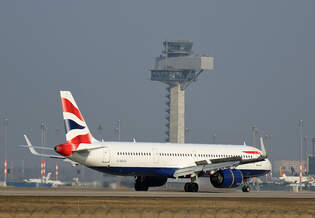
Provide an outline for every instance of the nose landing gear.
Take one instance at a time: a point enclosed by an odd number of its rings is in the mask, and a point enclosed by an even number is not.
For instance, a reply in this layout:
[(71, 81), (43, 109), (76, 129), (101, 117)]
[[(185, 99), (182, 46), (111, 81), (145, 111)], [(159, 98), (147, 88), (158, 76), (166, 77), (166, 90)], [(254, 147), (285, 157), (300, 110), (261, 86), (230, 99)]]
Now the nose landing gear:
[(250, 192), (251, 188), (250, 190), (250, 187), (248, 183), (248, 179), (244, 179), (244, 184), (242, 188), (242, 191), (245, 192)]

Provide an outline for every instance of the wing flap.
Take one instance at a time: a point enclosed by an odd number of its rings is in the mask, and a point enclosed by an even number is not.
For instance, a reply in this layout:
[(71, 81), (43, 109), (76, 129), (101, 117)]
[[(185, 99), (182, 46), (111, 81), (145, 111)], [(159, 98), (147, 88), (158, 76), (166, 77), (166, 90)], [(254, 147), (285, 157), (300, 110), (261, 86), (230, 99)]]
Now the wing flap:
[(195, 174), (198, 174), (202, 172), (205, 173), (207, 173), (211, 171), (224, 169), (238, 166), (240, 163), (240, 161), (236, 160), (238, 161), (229, 161), (218, 163), (211, 163), (203, 165), (199, 165), (181, 168), (175, 171), (173, 176), (177, 178), (179, 177), (183, 177)]

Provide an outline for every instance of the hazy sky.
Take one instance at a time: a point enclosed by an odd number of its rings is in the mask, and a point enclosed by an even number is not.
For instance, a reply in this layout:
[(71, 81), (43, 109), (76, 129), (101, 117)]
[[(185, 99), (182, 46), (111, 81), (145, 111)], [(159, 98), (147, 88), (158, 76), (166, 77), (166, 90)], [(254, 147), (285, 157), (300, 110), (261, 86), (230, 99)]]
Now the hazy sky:
[[(138, 141), (165, 141), (165, 102), (166, 86), (161, 83), (150, 81), (150, 70), (154, 65), (154, 58), (161, 54), (163, 40), (189, 39), (194, 41), (193, 52), (215, 57), (215, 70), (203, 73), (198, 80), (186, 90), (186, 124), (189, 129), (188, 142), (210, 143), (215, 132), (217, 142), (237, 144), (251, 143), (251, 125), (256, 124), (260, 134), (272, 134), (273, 159), (297, 159), (298, 120), (302, 118), (305, 122), (304, 134), (310, 138), (315, 136), (315, 108), (314, 93), (315, 71), (315, 2), (310, 0), (221, 1), (147, 1), (86, 1), (82, 0), (28, 1), (3, 0), (0, 4), (0, 119), (9, 118), (9, 155), (16, 154), (16, 158), (24, 157), (32, 161), (33, 157), (17, 145), (24, 144), (23, 134), (27, 133), (34, 144), (40, 144), (40, 121), (48, 122), (48, 144), (52, 146), (63, 143), (65, 138), (62, 130), (56, 137), (56, 128), (64, 128), (56, 89), (71, 90), (91, 130), (97, 137), (96, 128), (101, 124), (104, 129), (102, 134), (105, 140), (115, 140), (114, 121), (121, 119), (121, 136), (123, 140), (131, 140), (134, 135)], [(312, 141), (308, 140), (308, 150), (310, 151)], [(0, 126), (3, 133), (3, 121)], [(271, 141), (266, 141), (267, 147)]]

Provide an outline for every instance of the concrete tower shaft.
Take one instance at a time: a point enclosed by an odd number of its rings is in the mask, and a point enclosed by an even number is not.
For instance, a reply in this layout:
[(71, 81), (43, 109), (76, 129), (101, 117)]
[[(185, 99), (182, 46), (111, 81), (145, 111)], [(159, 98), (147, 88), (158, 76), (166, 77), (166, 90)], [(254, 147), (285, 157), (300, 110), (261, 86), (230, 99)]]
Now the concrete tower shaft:
[(170, 97), (170, 124), (169, 141), (171, 142), (184, 143), (185, 141), (185, 90), (181, 90), (180, 84), (176, 84), (174, 85), (170, 85), (169, 89)]

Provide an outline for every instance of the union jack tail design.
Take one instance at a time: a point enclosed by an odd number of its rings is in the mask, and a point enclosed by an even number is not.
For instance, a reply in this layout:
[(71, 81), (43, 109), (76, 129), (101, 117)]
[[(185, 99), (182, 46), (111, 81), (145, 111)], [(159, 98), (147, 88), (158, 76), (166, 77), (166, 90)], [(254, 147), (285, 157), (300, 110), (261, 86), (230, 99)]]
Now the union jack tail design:
[(66, 138), (67, 143), (74, 145), (76, 150), (80, 143), (90, 144), (96, 141), (91, 134), (85, 121), (72, 95), (70, 91), (60, 91), (61, 101), (62, 105), (62, 109), (65, 126)]

